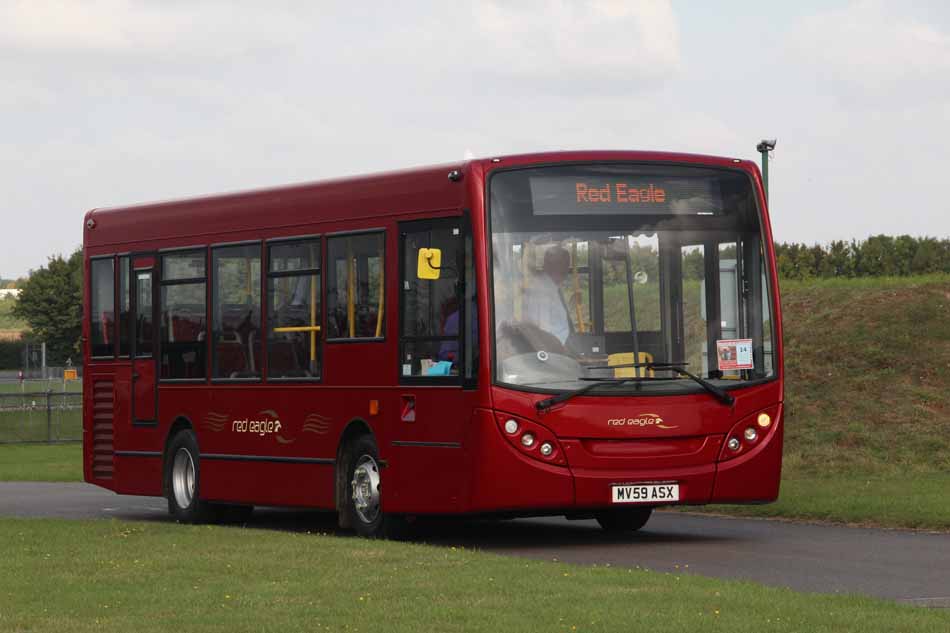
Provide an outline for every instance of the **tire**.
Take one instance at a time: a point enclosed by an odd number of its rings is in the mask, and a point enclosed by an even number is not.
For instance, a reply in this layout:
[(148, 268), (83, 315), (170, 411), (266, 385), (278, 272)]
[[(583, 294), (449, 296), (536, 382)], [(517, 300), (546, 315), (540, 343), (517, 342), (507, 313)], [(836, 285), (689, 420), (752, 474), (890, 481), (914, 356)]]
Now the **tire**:
[(652, 514), (653, 507), (639, 507), (619, 510), (612, 510), (595, 513), (595, 518), (604, 531), (611, 533), (619, 533), (636, 531), (642, 528), (648, 521)]
[(200, 470), (198, 446), (194, 432), (190, 430), (182, 430), (173, 437), (169, 445), (165, 461), (165, 489), (169, 513), (175, 520), (184, 523), (200, 523), (213, 521), (215, 517), (214, 507), (200, 499)]
[(399, 538), (404, 534), (406, 522), (402, 517), (383, 513), (381, 507), (381, 489), (378, 451), (375, 439), (369, 435), (362, 435), (350, 443), (345, 452), (346, 457), (344, 461), (346, 470), (344, 509), (350, 526), (354, 528), (358, 535), (367, 538)]

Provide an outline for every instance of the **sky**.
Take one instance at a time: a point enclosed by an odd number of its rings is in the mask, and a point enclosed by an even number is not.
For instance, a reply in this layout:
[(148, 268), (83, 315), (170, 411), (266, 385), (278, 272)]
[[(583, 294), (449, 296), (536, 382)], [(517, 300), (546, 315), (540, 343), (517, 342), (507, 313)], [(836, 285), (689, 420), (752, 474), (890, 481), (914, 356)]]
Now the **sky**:
[(950, 204), (942, 193), (950, 166), (950, 3), (940, 0), (797, 2), (652, 0), (450, 2), (350, 3), (223, 0), (98, 0), (63, 2), (0, 0), (0, 277), (13, 278), (44, 265), (51, 254), (69, 253), (81, 244), (83, 213), (90, 208), (253, 188), (479, 157), (561, 149), (651, 149), (711, 154), (759, 160), (754, 146), (763, 138), (779, 139), (770, 166), (771, 215), (775, 240), (819, 243), (883, 233), (950, 238)]

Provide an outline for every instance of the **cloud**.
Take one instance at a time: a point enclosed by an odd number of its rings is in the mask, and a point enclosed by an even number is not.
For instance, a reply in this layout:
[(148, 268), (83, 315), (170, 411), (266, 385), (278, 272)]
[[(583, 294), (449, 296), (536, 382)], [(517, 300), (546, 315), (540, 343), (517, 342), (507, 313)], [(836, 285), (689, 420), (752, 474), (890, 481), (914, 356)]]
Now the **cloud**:
[(216, 0), (189, 2), (137, 2), (130, 0), (90, 0), (86, 2), (43, 0), (13, 0), (0, 5), (0, 46), (10, 50), (35, 54), (56, 54), (122, 56), (138, 61), (145, 59), (172, 61), (186, 59), (191, 63), (204, 58), (224, 60), (247, 55), (264, 48), (273, 47), (278, 34), (302, 35), (304, 26), (287, 7), (269, 5), (264, 9)]
[(678, 23), (670, 2), (662, 0), (578, 2), (566, 0), (515, 3), (491, 1), (476, 4), (473, 8), (474, 21), (480, 36), (479, 47), (498, 68), (499, 73), (531, 78), (563, 79), (575, 75), (626, 86), (629, 91), (637, 80), (665, 78), (678, 71), (682, 65)]
[(946, 91), (950, 83), (947, 79), (950, 68), (950, 36), (936, 27), (908, 14), (903, 4), (861, 0), (842, 7), (801, 18), (789, 33), (789, 51), (819, 79), (829, 84), (834, 83), (838, 91), (852, 90), (864, 95), (877, 96), (900, 89), (908, 85), (935, 82), (940, 90)]

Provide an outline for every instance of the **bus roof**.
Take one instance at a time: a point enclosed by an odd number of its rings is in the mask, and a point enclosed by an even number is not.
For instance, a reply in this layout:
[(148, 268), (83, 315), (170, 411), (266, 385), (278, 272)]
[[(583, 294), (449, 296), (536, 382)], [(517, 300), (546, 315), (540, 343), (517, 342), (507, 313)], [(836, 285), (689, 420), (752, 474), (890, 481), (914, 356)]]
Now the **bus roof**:
[(415, 212), (425, 214), (459, 208), (464, 202), (464, 189), (446, 176), (453, 170), (470, 173), (474, 164), (486, 171), (496, 168), (547, 163), (600, 161), (637, 161), (687, 163), (736, 168), (740, 166), (757, 174), (756, 163), (731, 158), (684, 153), (602, 150), (551, 152), (500, 156), (453, 163), (252, 190), (91, 210), (85, 214), (84, 246), (93, 248), (132, 243), (152, 243), (153, 247), (163, 248), (168, 243), (191, 239), (196, 243), (223, 240), (227, 235), (264, 229), (282, 229), (336, 221), (357, 223), (395, 214)]

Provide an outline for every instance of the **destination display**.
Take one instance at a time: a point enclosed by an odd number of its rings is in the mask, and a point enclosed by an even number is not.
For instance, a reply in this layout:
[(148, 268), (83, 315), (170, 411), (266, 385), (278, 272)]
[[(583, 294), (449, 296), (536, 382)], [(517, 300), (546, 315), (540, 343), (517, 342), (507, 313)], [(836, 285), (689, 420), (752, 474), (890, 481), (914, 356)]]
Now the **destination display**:
[(536, 175), (529, 177), (529, 182), (534, 215), (642, 214), (647, 215), (715, 215), (721, 212), (723, 205), (718, 180), (704, 177), (696, 178), (670, 177), (647, 175), (628, 177), (617, 175), (578, 174), (577, 176), (552, 175)]

